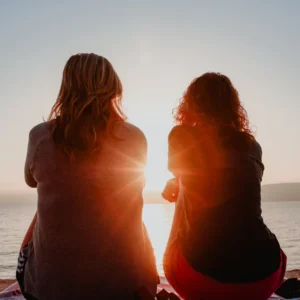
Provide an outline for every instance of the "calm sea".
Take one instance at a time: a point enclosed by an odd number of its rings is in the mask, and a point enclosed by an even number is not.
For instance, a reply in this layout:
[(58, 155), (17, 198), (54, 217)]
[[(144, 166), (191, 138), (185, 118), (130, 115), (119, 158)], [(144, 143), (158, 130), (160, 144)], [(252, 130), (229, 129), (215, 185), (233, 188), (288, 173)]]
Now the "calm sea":
[[(13, 278), (15, 274), (16, 261), (21, 241), (32, 218), (35, 212), (36, 204), (30, 201), (30, 203), (0, 203), (0, 278)], [(263, 215), (266, 223), (277, 236), (280, 242), (282, 247), (288, 256), (288, 269), (293, 269), (300, 268), (300, 202), (269, 202), (263, 204)], [(153, 244), (156, 256), (158, 270), (162, 275), (162, 258), (169, 232), (174, 211), (174, 204), (145, 204), (144, 208), (143, 217)]]

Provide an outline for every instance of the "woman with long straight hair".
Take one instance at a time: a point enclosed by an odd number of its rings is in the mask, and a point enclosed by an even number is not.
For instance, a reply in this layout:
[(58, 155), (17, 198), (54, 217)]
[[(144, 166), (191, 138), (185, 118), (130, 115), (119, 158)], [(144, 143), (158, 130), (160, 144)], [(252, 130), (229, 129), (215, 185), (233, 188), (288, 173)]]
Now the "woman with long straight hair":
[(264, 224), (261, 208), (261, 184), (264, 168), (262, 161), (262, 149), (251, 132), (246, 112), (241, 103), (237, 91), (227, 76), (217, 73), (206, 73), (196, 79), (189, 85), (175, 114), (175, 119), (178, 125), (173, 128), (169, 135), (169, 155), (168, 166), (175, 178), (169, 181), (163, 193), (165, 199), (176, 202), (175, 214), (167, 247), (164, 257), (164, 271), (169, 282), (184, 299), (199, 299), (208, 300), (221, 299), (266, 300), (281, 285), (286, 267), (286, 256), (281, 250), (275, 235)]
[(37, 213), (26, 235), (21, 248), (17, 271), (17, 278), (26, 299), (58, 300), (63, 299), (134, 299), (139, 288), (147, 289), (150, 294), (155, 295), (158, 279), (156, 271), (154, 253), (142, 219), (144, 176), (144, 169), (147, 153), (147, 143), (144, 134), (136, 127), (126, 122), (126, 118), (121, 108), (122, 84), (111, 63), (103, 57), (93, 54), (76, 54), (68, 60), (64, 68), (62, 82), (58, 97), (51, 111), (48, 121), (38, 125), (31, 130), (25, 167), (25, 180), (30, 187), (37, 188), (38, 200)]

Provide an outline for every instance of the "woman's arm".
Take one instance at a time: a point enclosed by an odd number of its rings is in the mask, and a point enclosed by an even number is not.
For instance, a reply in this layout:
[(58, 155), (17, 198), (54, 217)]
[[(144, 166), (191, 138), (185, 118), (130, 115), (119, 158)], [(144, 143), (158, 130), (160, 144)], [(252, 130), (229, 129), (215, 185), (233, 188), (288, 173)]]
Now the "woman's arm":
[[(36, 149), (36, 140), (34, 132), (34, 130), (31, 130), (29, 135), (29, 139), (27, 148), (27, 152), (24, 171), (25, 178), (25, 182), (26, 182), (28, 186), (33, 188), (37, 187), (37, 183), (33, 176), (31, 172), (32, 164), (33, 166), (34, 157)], [(33, 231), (36, 223), (37, 217), (37, 212), (36, 212), (30, 225), (26, 232), (25, 236), (21, 245), (21, 249), (25, 247), (31, 240), (33, 235)]]
[(191, 132), (191, 128), (185, 125), (181, 125), (179, 126), (175, 126), (171, 131), (168, 137), (168, 169), (176, 178), (180, 178), (181, 175), (187, 173), (189, 168), (188, 169), (189, 163), (192, 158), (190, 157), (192, 152), (191, 151), (194, 145), (193, 136)]
[(21, 249), (25, 247), (31, 240), (33, 235), (33, 231), (36, 223), (37, 217), (37, 212), (36, 212), (32, 221), (26, 233), (22, 243), (21, 245)]
[(31, 172), (31, 169), (33, 164), (36, 148), (36, 139), (34, 136), (34, 130), (31, 130), (30, 134), (29, 135), (29, 139), (27, 148), (27, 152), (24, 171), (25, 178), (25, 182), (26, 182), (28, 186), (33, 188), (37, 187), (37, 183), (33, 176)]
[(144, 188), (146, 184), (145, 173), (145, 167), (147, 163), (147, 148), (148, 148), (147, 144), (147, 140), (144, 134), (141, 130), (137, 130), (137, 135), (134, 141), (131, 142), (131, 146), (133, 150), (133, 157), (132, 159), (135, 165), (136, 170), (137, 174), (134, 174), (138, 177), (138, 182), (141, 182)]
[(177, 199), (179, 188), (178, 182), (181, 175), (188, 171), (186, 170), (188, 155), (191, 143), (191, 139), (190, 134), (188, 130), (185, 126), (175, 126), (171, 131), (168, 137), (168, 167), (169, 171), (176, 177), (168, 181), (162, 193), (162, 197), (167, 200), (174, 203)]

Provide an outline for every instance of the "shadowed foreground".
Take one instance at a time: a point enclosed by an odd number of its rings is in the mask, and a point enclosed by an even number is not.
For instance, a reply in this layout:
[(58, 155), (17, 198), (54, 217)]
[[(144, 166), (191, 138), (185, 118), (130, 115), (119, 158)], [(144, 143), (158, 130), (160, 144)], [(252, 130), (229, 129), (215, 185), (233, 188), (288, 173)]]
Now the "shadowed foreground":
[[(2, 291), (3, 290), (16, 281), (15, 279), (0, 279), (0, 291)], [(294, 269), (296, 270), (287, 271), (285, 276), (288, 278), (300, 278), (300, 269)]]
[(2, 291), (3, 290), (16, 281), (15, 279), (0, 279), (0, 291)]

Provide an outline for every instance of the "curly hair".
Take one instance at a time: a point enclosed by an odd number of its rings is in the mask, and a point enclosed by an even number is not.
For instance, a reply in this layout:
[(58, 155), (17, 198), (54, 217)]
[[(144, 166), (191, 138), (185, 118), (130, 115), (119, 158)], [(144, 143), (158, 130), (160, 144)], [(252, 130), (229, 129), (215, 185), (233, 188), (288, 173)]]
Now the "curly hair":
[(93, 54), (77, 54), (70, 57), (64, 68), (61, 86), (57, 99), (51, 111), (48, 119), (52, 132), (55, 144), (59, 147), (70, 157), (75, 157), (79, 155), (88, 156), (99, 149), (99, 136), (105, 134), (110, 134), (116, 121), (125, 121), (126, 117), (121, 109), (122, 91), (122, 85), (118, 76), (110, 62), (104, 57)]
[(246, 112), (240, 101), (238, 93), (229, 78), (223, 74), (211, 72), (212, 73), (206, 73), (192, 81), (183, 96), (178, 107), (175, 110), (175, 114), (174, 116), (176, 124), (191, 124), (193, 125), (204, 122), (210, 125), (221, 127), (230, 127), (248, 134), (252, 135), (249, 125), (248, 117)]

